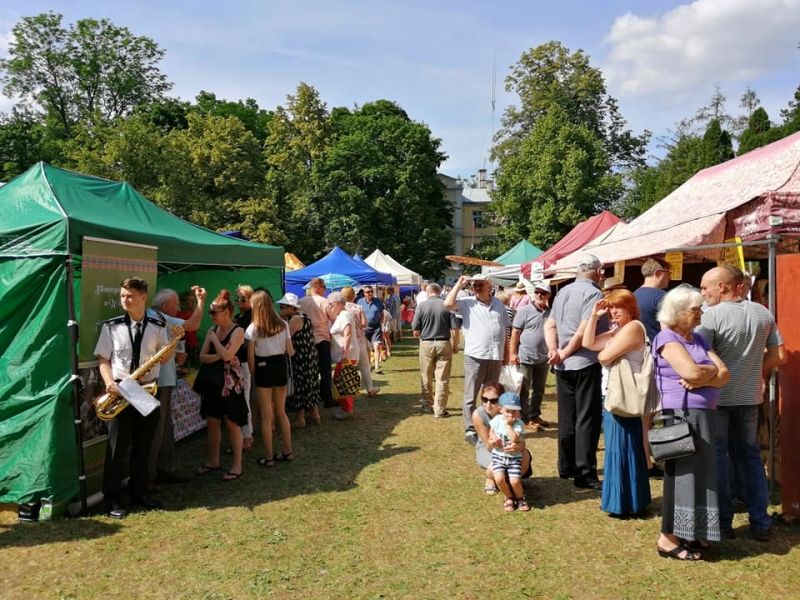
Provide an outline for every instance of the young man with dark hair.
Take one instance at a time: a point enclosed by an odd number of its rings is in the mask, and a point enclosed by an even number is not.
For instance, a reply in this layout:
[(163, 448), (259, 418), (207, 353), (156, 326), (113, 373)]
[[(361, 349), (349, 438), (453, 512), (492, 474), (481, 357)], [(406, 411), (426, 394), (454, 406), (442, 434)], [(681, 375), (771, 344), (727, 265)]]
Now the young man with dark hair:
[[(100, 374), (105, 384), (107, 392), (119, 394), (117, 383), (127, 378), (169, 342), (165, 320), (146, 315), (148, 285), (146, 281), (137, 277), (128, 277), (120, 283), (120, 301), (125, 314), (108, 320), (103, 323), (94, 353), (98, 357)], [(147, 495), (149, 480), (148, 459), (159, 421), (159, 411), (155, 410), (145, 417), (134, 406), (128, 406), (108, 423), (108, 439), (103, 478), (103, 488), (105, 507), (108, 516), (120, 519), (127, 515), (127, 505), (122, 496), (122, 483), (130, 451), (130, 503), (140, 506), (147, 510), (158, 509), (163, 506), (159, 501)], [(158, 379), (160, 365), (156, 364), (140, 379), (139, 384), (151, 383)], [(162, 362), (169, 361), (171, 353), (162, 357)]]

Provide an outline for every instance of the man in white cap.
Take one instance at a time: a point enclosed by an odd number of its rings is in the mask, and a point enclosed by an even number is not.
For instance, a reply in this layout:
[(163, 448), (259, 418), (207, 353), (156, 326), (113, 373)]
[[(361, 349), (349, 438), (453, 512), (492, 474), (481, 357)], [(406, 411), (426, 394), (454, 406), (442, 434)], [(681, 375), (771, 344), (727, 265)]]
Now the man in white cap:
[(549, 368), (548, 359), (548, 351), (544, 333), (546, 322), (550, 315), (549, 300), (551, 293), (549, 284), (540, 280), (534, 286), (533, 302), (523, 306), (517, 312), (514, 318), (510, 346), (511, 350), (509, 361), (513, 364), (519, 364), (522, 368), (524, 376), (520, 394), (522, 405), (521, 418), (529, 426), (540, 432), (551, 425), (541, 418), (541, 407)]
[[(579, 260), (575, 282), (564, 287), (556, 296), (551, 313), (546, 323), (545, 330), (549, 363), (554, 366), (556, 374), (558, 405), (558, 471), (561, 478), (573, 478), (575, 489), (601, 491), (602, 485), (598, 479), (596, 455), (599, 439), (602, 410), (601, 401), (601, 369), (596, 353), (582, 347), (582, 336), (596, 301), (602, 298), (602, 293), (598, 285), (603, 273), (603, 265), (597, 257), (587, 254)], [(607, 331), (607, 318), (602, 317), (598, 324), (598, 334)]]
[[(492, 296), (491, 282), (482, 275), (460, 277), (445, 299), (444, 306), (447, 310), (455, 311), (463, 317), (464, 343), (464, 382), (463, 415), (466, 441), (474, 446), (479, 440), (471, 419), (478, 393), (484, 383), (497, 380), (500, 374), (504, 355), (506, 340), (506, 330), (509, 324), (504, 304)], [(459, 291), (471, 279), (474, 294), (472, 298), (457, 299)]]

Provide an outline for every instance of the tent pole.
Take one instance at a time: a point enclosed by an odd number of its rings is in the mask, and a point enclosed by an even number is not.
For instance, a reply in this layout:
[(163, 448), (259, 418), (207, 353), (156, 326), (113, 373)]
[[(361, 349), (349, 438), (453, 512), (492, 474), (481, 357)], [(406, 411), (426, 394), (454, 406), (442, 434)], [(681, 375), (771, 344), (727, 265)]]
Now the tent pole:
[[(769, 377), (769, 450), (769, 492), (771, 500), (774, 493), (776, 460), (776, 442), (775, 437), (776, 433), (777, 401), (776, 369), (771, 369)], [(774, 318), (776, 314), (776, 248), (778, 239), (777, 235), (769, 234), (768, 239), (769, 243), (768, 250), (768, 307)]]
[(81, 382), (78, 370), (78, 358), (77, 354), (78, 336), (78, 323), (76, 317), (74, 292), (73, 288), (74, 282), (72, 261), (73, 257), (70, 253), (66, 258), (67, 283), (67, 291), (69, 318), (68, 325), (70, 332), (70, 346), (72, 369), (72, 392), (74, 425), (78, 456), (81, 511), (87, 510), (86, 474), (83, 451), (82, 422), (80, 414), (81, 394)]

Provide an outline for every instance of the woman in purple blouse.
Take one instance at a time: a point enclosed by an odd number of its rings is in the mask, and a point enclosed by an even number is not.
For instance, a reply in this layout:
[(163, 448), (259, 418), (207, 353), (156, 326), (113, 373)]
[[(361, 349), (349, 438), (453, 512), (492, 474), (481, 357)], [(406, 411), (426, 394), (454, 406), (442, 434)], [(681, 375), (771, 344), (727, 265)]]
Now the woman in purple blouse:
[[(703, 337), (693, 332), (700, 322), (703, 300), (701, 293), (688, 285), (682, 285), (667, 293), (657, 316), (663, 330), (653, 339), (652, 348), (655, 360), (655, 379), (661, 395), (662, 410), (684, 416), (692, 428), (696, 450), (693, 456), (666, 461), (662, 507), (662, 527), (657, 544), (659, 556), (690, 561), (702, 560), (699, 550), (708, 546), (708, 541), (720, 541), (720, 529), (717, 487), (714, 424), (719, 388), (727, 383), (729, 376), (726, 366), (710, 348)], [(688, 408), (683, 412), (684, 401)]]

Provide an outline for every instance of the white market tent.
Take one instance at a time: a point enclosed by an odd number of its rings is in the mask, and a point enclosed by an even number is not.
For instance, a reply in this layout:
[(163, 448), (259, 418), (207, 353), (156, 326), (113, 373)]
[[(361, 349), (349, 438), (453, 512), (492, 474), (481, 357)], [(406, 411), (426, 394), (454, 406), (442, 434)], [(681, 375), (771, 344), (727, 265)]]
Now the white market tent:
[(382, 272), (389, 273), (395, 277), (398, 285), (403, 286), (417, 286), (421, 285), (423, 278), (417, 273), (405, 267), (387, 254), (383, 253), (380, 249), (376, 249), (367, 257), (363, 261), (375, 269)]

